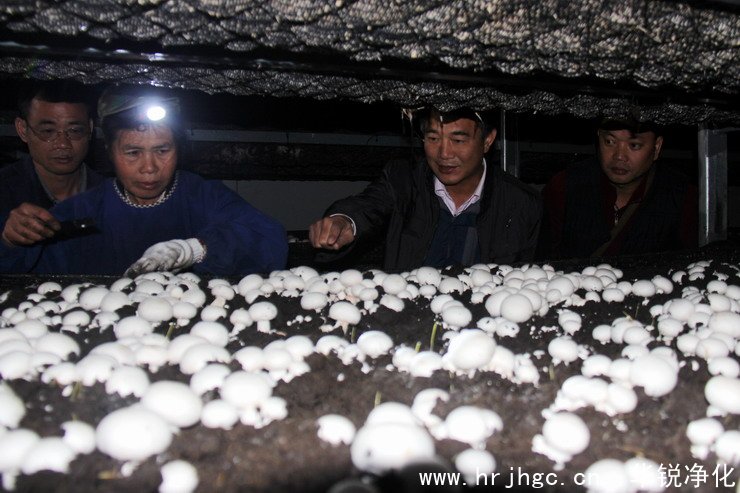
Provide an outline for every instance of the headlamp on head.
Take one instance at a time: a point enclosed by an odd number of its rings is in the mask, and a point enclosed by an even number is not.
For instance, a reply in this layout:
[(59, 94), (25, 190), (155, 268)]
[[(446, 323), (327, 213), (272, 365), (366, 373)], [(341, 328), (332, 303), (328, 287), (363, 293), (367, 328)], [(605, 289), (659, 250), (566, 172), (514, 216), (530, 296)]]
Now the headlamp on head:
[(147, 107), (145, 113), (146, 116), (150, 121), (155, 122), (159, 121), (163, 119), (167, 116), (167, 112), (165, 107), (157, 104), (152, 105)]
[(127, 94), (121, 94), (109, 93), (101, 96), (98, 105), (98, 114), (101, 119), (124, 112), (133, 111), (142, 121), (149, 122), (160, 122), (167, 118), (171, 118), (177, 114), (179, 107), (179, 98), (166, 98), (154, 96), (139, 96)]

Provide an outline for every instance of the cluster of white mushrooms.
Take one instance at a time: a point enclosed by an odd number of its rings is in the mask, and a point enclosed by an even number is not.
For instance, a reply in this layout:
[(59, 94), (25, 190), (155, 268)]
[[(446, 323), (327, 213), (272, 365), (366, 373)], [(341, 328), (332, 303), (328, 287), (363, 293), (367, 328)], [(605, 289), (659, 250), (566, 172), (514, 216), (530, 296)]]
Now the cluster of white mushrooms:
[[(272, 391), (311, 370), (306, 360), (313, 353), (338, 358), (346, 365), (359, 364), (364, 372), (376, 371), (378, 357), (392, 362), (381, 369), (406, 373), (415, 378), (447, 371), (463, 379), (481, 372), (519, 384), (537, 386), (550, 366), (573, 365), (581, 371), (564, 382), (551, 406), (542, 410), (543, 431), (532, 438), (532, 450), (552, 460), (556, 471), (588, 448), (591, 432), (575, 411), (588, 406), (612, 418), (634, 411), (639, 402), (637, 390), (656, 399), (675, 389), (680, 369), (689, 364), (694, 371), (703, 359), (712, 376), (705, 385), (706, 417), (687, 424), (692, 456), (705, 461), (712, 452), (720, 463), (740, 465), (740, 430), (725, 430), (718, 417), (740, 414), (740, 283), (710, 269), (710, 262), (696, 262), (668, 277), (626, 281), (620, 271), (605, 264), (566, 274), (546, 266), (475, 265), (454, 276), (426, 266), (403, 274), (350, 270), (320, 274), (309, 266), (274, 272), (268, 278), (250, 274), (235, 284), (221, 278), (205, 282), (193, 274), (150, 273), (104, 285), (43, 283), (18, 306), (6, 307), (0, 315), (0, 468), (5, 489), (13, 489), (17, 476), (47, 470), (65, 473), (76, 456), (98, 450), (123, 462), (122, 471), (130, 475), (141, 461), (166, 451), (179, 430), (197, 425), (228, 430), (239, 425), (260, 428), (288, 416), (291, 404)], [(461, 404), (442, 417), (433, 413), (438, 402), (450, 402), (449, 392), (431, 387), (415, 395), (412, 406), (387, 401), (376, 406), (359, 429), (346, 417), (332, 413), (317, 419), (317, 437), (335, 446), (348, 445), (356, 468), (377, 474), (436, 457), (435, 441), (451, 438), (470, 447), (454, 458), (455, 467), (467, 478), (496, 471), (496, 459), (486, 448), (486, 441), (505, 426), (496, 410)], [(63, 395), (72, 395), (76, 386), (104, 385), (107, 393), (138, 398), (136, 404), (113, 411), (96, 423), (66, 422), (57, 436), (40, 437), (35, 431), (20, 427), (26, 407), (12, 388), (13, 380), (36, 380), (61, 387)], [(383, 307), (400, 313), (409, 303), (433, 311), (444, 346), (427, 350), (398, 344), (380, 330), (365, 330), (353, 337), (361, 318)], [(624, 463), (607, 457), (594, 463), (587, 471), (588, 491), (662, 491), (658, 466), (648, 458), (635, 458)], [(581, 313), (587, 302), (621, 303), (629, 294), (642, 298), (654, 321), (648, 326), (627, 315), (591, 328), (583, 327)], [(179, 459), (163, 466), (161, 492), (194, 490), (198, 484), (197, 470)], [(519, 354), (506, 347), (506, 341), (523, 331), (537, 340), (550, 334), (548, 346)], [(295, 298), (303, 313), (289, 322), (277, 325), (278, 309), (270, 299)], [(290, 335), (293, 325), (319, 318), (326, 333), (314, 342), (304, 335)], [(274, 339), (268, 345), (233, 348), (247, 329), (260, 332)], [(112, 331), (112, 340), (83, 352), (78, 340), (92, 331)], [(189, 382), (150, 379), (165, 365), (176, 366)], [(557, 309), (558, 326), (538, 326), (537, 318)], [(598, 352), (600, 345), (623, 345), (617, 360)], [(710, 278), (704, 291), (690, 285), (677, 292), (682, 281)], [(593, 344), (577, 344), (575, 334), (589, 330)], [(470, 307), (481, 303), (487, 315), (475, 321)], [(673, 296), (666, 304), (650, 304), (656, 293)]]

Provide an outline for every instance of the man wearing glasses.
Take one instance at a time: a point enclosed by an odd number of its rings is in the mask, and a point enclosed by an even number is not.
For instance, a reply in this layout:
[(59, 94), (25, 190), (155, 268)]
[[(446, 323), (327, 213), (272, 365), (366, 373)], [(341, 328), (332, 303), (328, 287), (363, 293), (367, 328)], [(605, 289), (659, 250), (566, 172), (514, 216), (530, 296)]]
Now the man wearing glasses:
[(18, 135), (28, 148), (29, 155), (20, 161), (0, 168), (0, 224), (2, 228), (2, 240), (10, 246), (27, 246), (52, 237), (61, 225), (47, 210), (58, 202), (84, 191), (102, 181), (103, 177), (84, 164), (83, 160), (87, 154), (93, 129), (93, 123), (83, 87), (67, 81), (54, 82), (35, 82), (18, 99), (19, 116), (15, 120), (15, 127)]
[(471, 265), (482, 262), (510, 263), (530, 260), (534, 255), (540, 223), (541, 205), (537, 192), (492, 164), (487, 164), (484, 156), (495, 140), (497, 130), (490, 126), (472, 109), (463, 108), (445, 113), (430, 108), (416, 115), (421, 125), (426, 162), (387, 166), (379, 178), (359, 194), (336, 202), (330, 206), (324, 217), (310, 226), (309, 236), (313, 246), (324, 250), (330, 260), (348, 250), (352, 244), (386, 228), (384, 268), (388, 271), (410, 270), (422, 266), (443, 267), (451, 265)]

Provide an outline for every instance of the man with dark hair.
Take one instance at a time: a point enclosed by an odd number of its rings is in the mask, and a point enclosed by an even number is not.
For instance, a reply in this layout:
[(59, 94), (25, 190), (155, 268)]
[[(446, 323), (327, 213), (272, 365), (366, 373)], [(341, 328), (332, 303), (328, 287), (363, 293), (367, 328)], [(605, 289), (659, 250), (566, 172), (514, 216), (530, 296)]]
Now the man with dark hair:
[(645, 253), (692, 248), (698, 243), (697, 188), (689, 183), (686, 177), (662, 163), (657, 163), (663, 144), (661, 128), (650, 122), (642, 122), (633, 117), (603, 119), (598, 127), (598, 161), (591, 160), (577, 164), (555, 175), (543, 190), (545, 218), (538, 257), (547, 258), (583, 258)]
[(388, 165), (380, 177), (359, 194), (336, 202), (330, 206), (323, 218), (310, 226), (309, 236), (313, 247), (335, 251), (342, 249), (387, 227), (384, 268), (389, 271), (409, 270), (421, 266), (444, 267), (450, 265), (470, 265), (481, 262), (509, 263), (530, 260), (534, 254), (540, 222), (541, 206), (537, 192), (495, 166), (486, 164), (484, 156), (495, 140), (496, 130), (487, 126), (478, 113), (467, 108), (444, 113), (431, 109), (422, 114), (420, 119), (424, 142), (425, 162)]
[(15, 118), (15, 128), (21, 140), (27, 144), (29, 155), (20, 161), (0, 168), (0, 225), (3, 243), (14, 246), (28, 246), (51, 237), (59, 230), (60, 224), (47, 210), (58, 202), (84, 191), (102, 181), (103, 177), (82, 163), (88, 151), (93, 129), (93, 123), (83, 87), (74, 82), (33, 82), (20, 96), (18, 102), (19, 115)]

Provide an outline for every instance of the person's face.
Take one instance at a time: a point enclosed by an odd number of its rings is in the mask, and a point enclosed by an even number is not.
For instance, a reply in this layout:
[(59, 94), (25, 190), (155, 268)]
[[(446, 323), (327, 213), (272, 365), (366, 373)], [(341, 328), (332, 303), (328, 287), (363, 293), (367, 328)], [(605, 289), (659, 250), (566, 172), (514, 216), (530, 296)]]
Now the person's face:
[(76, 172), (87, 154), (93, 127), (86, 105), (77, 103), (48, 102), (33, 98), (31, 102), (27, 119), (15, 118), (15, 128), (20, 138), (27, 144), (30, 156), (39, 171), (46, 174), (57, 175), (66, 175)]
[(653, 132), (634, 134), (627, 130), (600, 130), (598, 134), (600, 159), (602, 170), (613, 184), (619, 186), (627, 185), (635, 182), (650, 170), (653, 163), (659, 156), (663, 141), (662, 137), (656, 137)]
[(495, 139), (496, 131), (494, 130), (484, 137), (481, 134), (482, 130), (478, 128), (475, 121), (465, 118), (461, 118), (451, 122), (443, 123), (435, 119), (429, 120), (424, 137), (424, 149), (429, 166), (435, 175), (447, 188), (474, 189), (483, 173), (482, 159)]
[(177, 161), (177, 151), (173, 134), (170, 128), (163, 125), (152, 124), (144, 126), (141, 130), (120, 130), (110, 151), (117, 177), (120, 181), (134, 203), (142, 205), (154, 203), (170, 183), (175, 172)]

